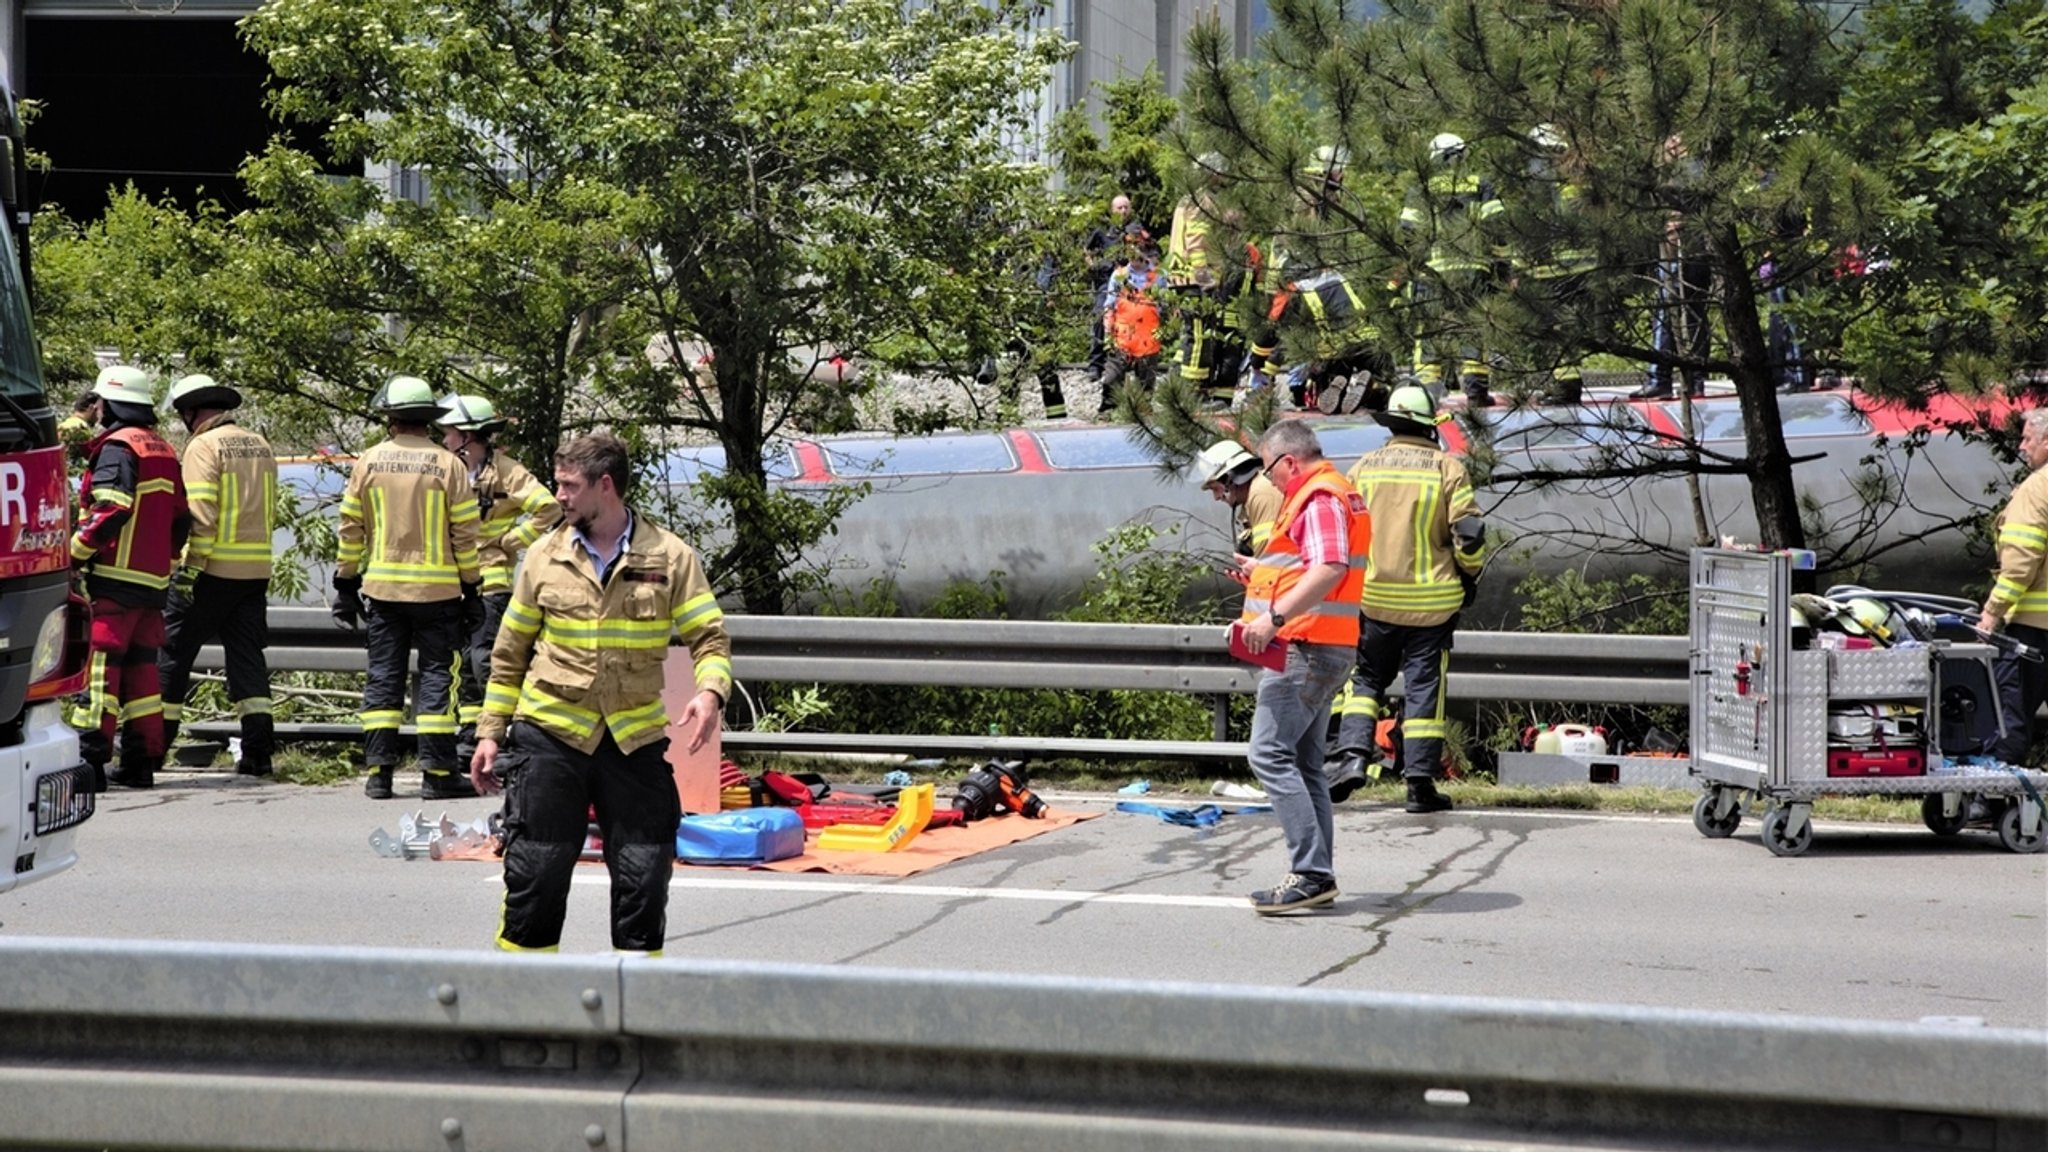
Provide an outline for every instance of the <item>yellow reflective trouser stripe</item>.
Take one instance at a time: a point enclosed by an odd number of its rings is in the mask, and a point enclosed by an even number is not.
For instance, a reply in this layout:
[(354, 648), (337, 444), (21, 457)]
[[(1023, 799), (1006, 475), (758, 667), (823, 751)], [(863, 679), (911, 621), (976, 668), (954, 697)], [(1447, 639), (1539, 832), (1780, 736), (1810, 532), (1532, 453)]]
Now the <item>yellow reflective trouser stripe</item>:
[(392, 709), (378, 709), (359, 712), (359, 719), (365, 731), (396, 730), (401, 726), (402, 714), (400, 710)]
[(495, 940), (496, 948), (501, 951), (517, 953), (552, 953), (559, 952), (559, 945), (531, 948), (512, 943), (507, 937), (505, 925), (506, 911), (505, 903), (501, 899), (500, 920), (499, 927)]
[(416, 719), (416, 731), (423, 735), (431, 735), (454, 734), (457, 730), (457, 724), (454, 716), (445, 713), (435, 714), (420, 713)]
[(123, 702), (119, 714), (121, 722), (125, 724), (133, 720), (152, 715), (160, 714), (162, 710), (162, 701), (160, 695), (153, 695)]
[(1444, 738), (1447, 733), (1447, 725), (1443, 720), (1416, 719), (1406, 719), (1401, 723), (1404, 736), (1417, 739)]
[[(262, 715), (271, 715), (273, 708), (273, 699), (267, 696), (254, 696), (233, 702), (238, 716)], [(166, 705), (167, 710), (172, 706)]]
[(1376, 719), (1379, 711), (1376, 698), (1356, 692), (1355, 680), (1347, 680), (1345, 687), (1333, 701), (1332, 714), (1340, 716), (1361, 715)]
[(106, 652), (93, 652), (89, 659), (86, 699), (84, 706), (73, 708), (71, 723), (76, 727), (84, 729), (94, 729), (99, 727), (103, 717), (108, 711), (109, 694), (106, 685)]
[(164, 718), (167, 722), (174, 723), (180, 722), (182, 718), (182, 705), (175, 702), (164, 701), (161, 710)]
[(543, 618), (536, 608), (515, 598), (508, 602), (503, 618), (503, 626), (511, 629), (522, 636), (531, 637), (537, 635), (543, 623)]
[(1438, 654), (1439, 663), (1434, 711), (1428, 717), (1410, 717), (1403, 720), (1402, 730), (1404, 736), (1418, 739), (1445, 738), (1448, 731), (1445, 719), (1448, 691), (1448, 667), (1451, 653), (1446, 649)]

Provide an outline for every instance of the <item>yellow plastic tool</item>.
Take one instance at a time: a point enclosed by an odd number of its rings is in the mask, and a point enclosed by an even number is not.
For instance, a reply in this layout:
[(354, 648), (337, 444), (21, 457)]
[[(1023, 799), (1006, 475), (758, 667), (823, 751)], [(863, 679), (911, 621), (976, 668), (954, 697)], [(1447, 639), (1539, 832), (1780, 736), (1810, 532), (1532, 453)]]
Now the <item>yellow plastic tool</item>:
[(817, 847), (824, 850), (878, 852), (900, 850), (917, 837), (928, 825), (933, 811), (934, 787), (931, 783), (904, 789), (900, 792), (896, 814), (888, 824), (882, 826), (841, 824), (829, 826), (820, 832)]

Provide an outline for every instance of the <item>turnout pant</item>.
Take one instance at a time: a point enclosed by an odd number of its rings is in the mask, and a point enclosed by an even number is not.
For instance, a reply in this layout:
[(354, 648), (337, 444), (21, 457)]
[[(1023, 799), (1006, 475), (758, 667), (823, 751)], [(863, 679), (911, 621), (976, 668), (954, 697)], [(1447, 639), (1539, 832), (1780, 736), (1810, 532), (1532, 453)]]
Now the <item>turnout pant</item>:
[(418, 675), (414, 698), (420, 764), (426, 772), (454, 772), (456, 726), (452, 688), (454, 653), (462, 638), (462, 614), (459, 600), (419, 603), (369, 599), (367, 626), (368, 671), (360, 716), (365, 734), (365, 762), (372, 769), (396, 767), (402, 759), (399, 729), (403, 719), (407, 684), (416, 648), (418, 655)]
[[(2009, 654), (2001, 654), (1995, 664), (2001, 711), (2005, 722), (2004, 734), (1991, 750), (2000, 761), (2017, 766), (2026, 766), (2032, 744), (2034, 717), (2048, 695), (2048, 662), (2028, 661)], [(2048, 651), (2048, 630), (2028, 625), (2007, 626), (2006, 635), (2039, 651)]]
[(466, 634), (461, 644), (457, 688), (459, 734), (457, 741), (458, 767), (465, 770), (475, 746), (475, 726), (483, 704), (485, 688), (489, 681), (492, 649), (510, 599), (510, 591), (483, 594), (478, 600), (478, 608), (474, 614), (465, 616), (464, 626)]
[(610, 878), (613, 948), (622, 952), (659, 953), (664, 947), (669, 883), (674, 869), (675, 841), (681, 810), (664, 738), (629, 754), (621, 751), (607, 730), (594, 754), (582, 754), (539, 726), (516, 720), (497, 759), (498, 771), (506, 782), (504, 809), (504, 870), (506, 886), (498, 947), (507, 951), (555, 950), (559, 946), (573, 874), (587, 837), (593, 807)]
[(1324, 770), (1326, 716), (1351, 664), (1352, 652), (1340, 645), (1289, 643), (1284, 670), (1260, 672), (1248, 752), (1249, 767), (1267, 792), (1289, 848), (1290, 872), (1332, 878), (1332, 808)]
[(145, 778), (162, 765), (166, 748), (159, 686), (158, 653), (164, 641), (164, 611), (157, 607), (134, 607), (102, 595), (92, 601), (91, 650), (87, 695), (80, 738), (81, 758), (103, 770), (113, 758), (117, 731), (120, 737), (120, 767), (124, 775), (137, 774)]
[(188, 597), (173, 586), (164, 613), (165, 639), (158, 661), (166, 745), (175, 741), (189, 687), (192, 668), (201, 647), (217, 637), (224, 649), (228, 693), (240, 722), (243, 763), (266, 766), (272, 762), (274, 742), (270, 680), (265, 650), (269, 642), (267, 622), (268, 579), (227, 579), (203, 574), (198, 577)]
[(1385, 692), (1398, 674), (1405, 680), (1401, 729), (1402, 775), (1409, 779), (1434, 778), (1440, 769), (1446, 732), (1444, 678), (1457, 624), (1457, 617), (1438, 625), (1399, 625), (1363, 618), (1357, 666), (1352, 685), (1353, 703), (1340, 714), (1337, 748), (1340, 754), (1362, 752), (1368, 762), (1375, 759), (1375, 732)]

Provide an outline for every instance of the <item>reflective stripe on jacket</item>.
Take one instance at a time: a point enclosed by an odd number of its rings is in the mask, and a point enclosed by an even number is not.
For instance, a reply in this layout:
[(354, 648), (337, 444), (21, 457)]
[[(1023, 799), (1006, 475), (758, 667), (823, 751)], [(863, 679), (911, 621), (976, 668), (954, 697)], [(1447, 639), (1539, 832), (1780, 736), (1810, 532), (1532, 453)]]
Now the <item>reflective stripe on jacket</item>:
[(2018, 485), (1995, 522), (1998, 563), (1985, 609), (2006, 622), (2048, 628), (2048, 544), (2048, 467), (2037, 470)]
[(1272, 534), (1251, 570), (1241, 620), (1252, 621), (1271, 612), (1273, 605), (1298, 583), (1308, 569), (1291, 531), (1313, 494), (1327, 492), (1339, 498), (1349, 514), (1346, 524), (1349, 558), (1346, 575), (1315, 607), (1291, 614), (1278, 636), (1298, 642), (1356, 647), (1360, 638), (1359, 607), (1365, 559), (1372, 539), (1371, 520), (1364, 501), (1331, 463), (1321, 460), (1298, 481), (1275, 519)]
[(190, 512), (175, 449), (151, 427), (127, 426), (103, 433), (90, 445), (91, 465), (81, 483), (80, 506), (86, 510), (71, 541), (71, 554), (76, 561), (89, 562), (88, 591), (95, 597), (105, 594), (138, 607), (162, 607), (172, 569), (190, 528)]
[(1195, 197), (1188, 197), (1180, 202), (1173, 215), (1164, 270), (1169, 285), (1210, 287), (1216, 284), (1218, 279), (1209, 247), (1211, 236), (1211, 215), (1207, 206)]
[(494, 450), (473, 478), (480, 519), (478, 551), (483, 589), (486, 594), (510, 591), (514, 569), (521, 554), (562, 519), (562, 512), (549, 486), (544, 484), (516, 460)]
[(478, 512), (466, 465), (451, 452), (419, 435), (407, 433), (373, 446), (358, 459), (345, 486), (340, 509), (336, 575), (362, 578), (362, 594), (372, 599), (420, 603), (459, 599), (463, 584), (480, 582), (477, 548)]
[(502, 739), (514, 716), (540, 726), (585, 754), (596, 751), (607, 729), (621, 750), (629, 753), (662, 737), (669, 719), (663, 706), (664, 668), (671, 634), (681, 637), (695, 659), (695, 687), (725, 697), (731, 685), (730, 644), (719, 608), (695, 551), (676, 536), (637, 516), (631, 538), (603, 584), (573, 529), (563, 524), (540, 539), (525, 555), (494, 647), (484, 709), (476, 724), (479, 738)]
[(268, 579), (272, 573), (277, 497), (277, 466), (274, 452), (265, 437), (236, 425), (229, 414), (218, 415), (199, 426), (185, 448), (182, 471), (193, 522), (183, 564), (224, 579)]
[(1423, 626), (1443, 623), (1458, 613), (1464, 601), (1460, 570), (1476, 572), (1484, 556), (1464, 556), (1455, 550), (1451, 525), (1480, 512), (1463, 464), (1427, 438), (1402, 435), (1362, 457), (1348, 474), (1380, 530), (1373, 536), (1362, 599), (1364, 615), (1382, 623)]

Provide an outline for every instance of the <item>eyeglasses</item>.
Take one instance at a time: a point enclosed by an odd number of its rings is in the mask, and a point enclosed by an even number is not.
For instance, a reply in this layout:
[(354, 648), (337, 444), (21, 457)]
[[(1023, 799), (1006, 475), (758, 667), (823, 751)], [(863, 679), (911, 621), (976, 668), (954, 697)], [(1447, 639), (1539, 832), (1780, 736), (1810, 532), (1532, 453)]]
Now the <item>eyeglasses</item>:
[(1274, 470), (1284, 461), (1292, 459), (1291, 454), (1282, 454), (1270, 462), (1262, 464), (1262, 471), (1270, 480)]

